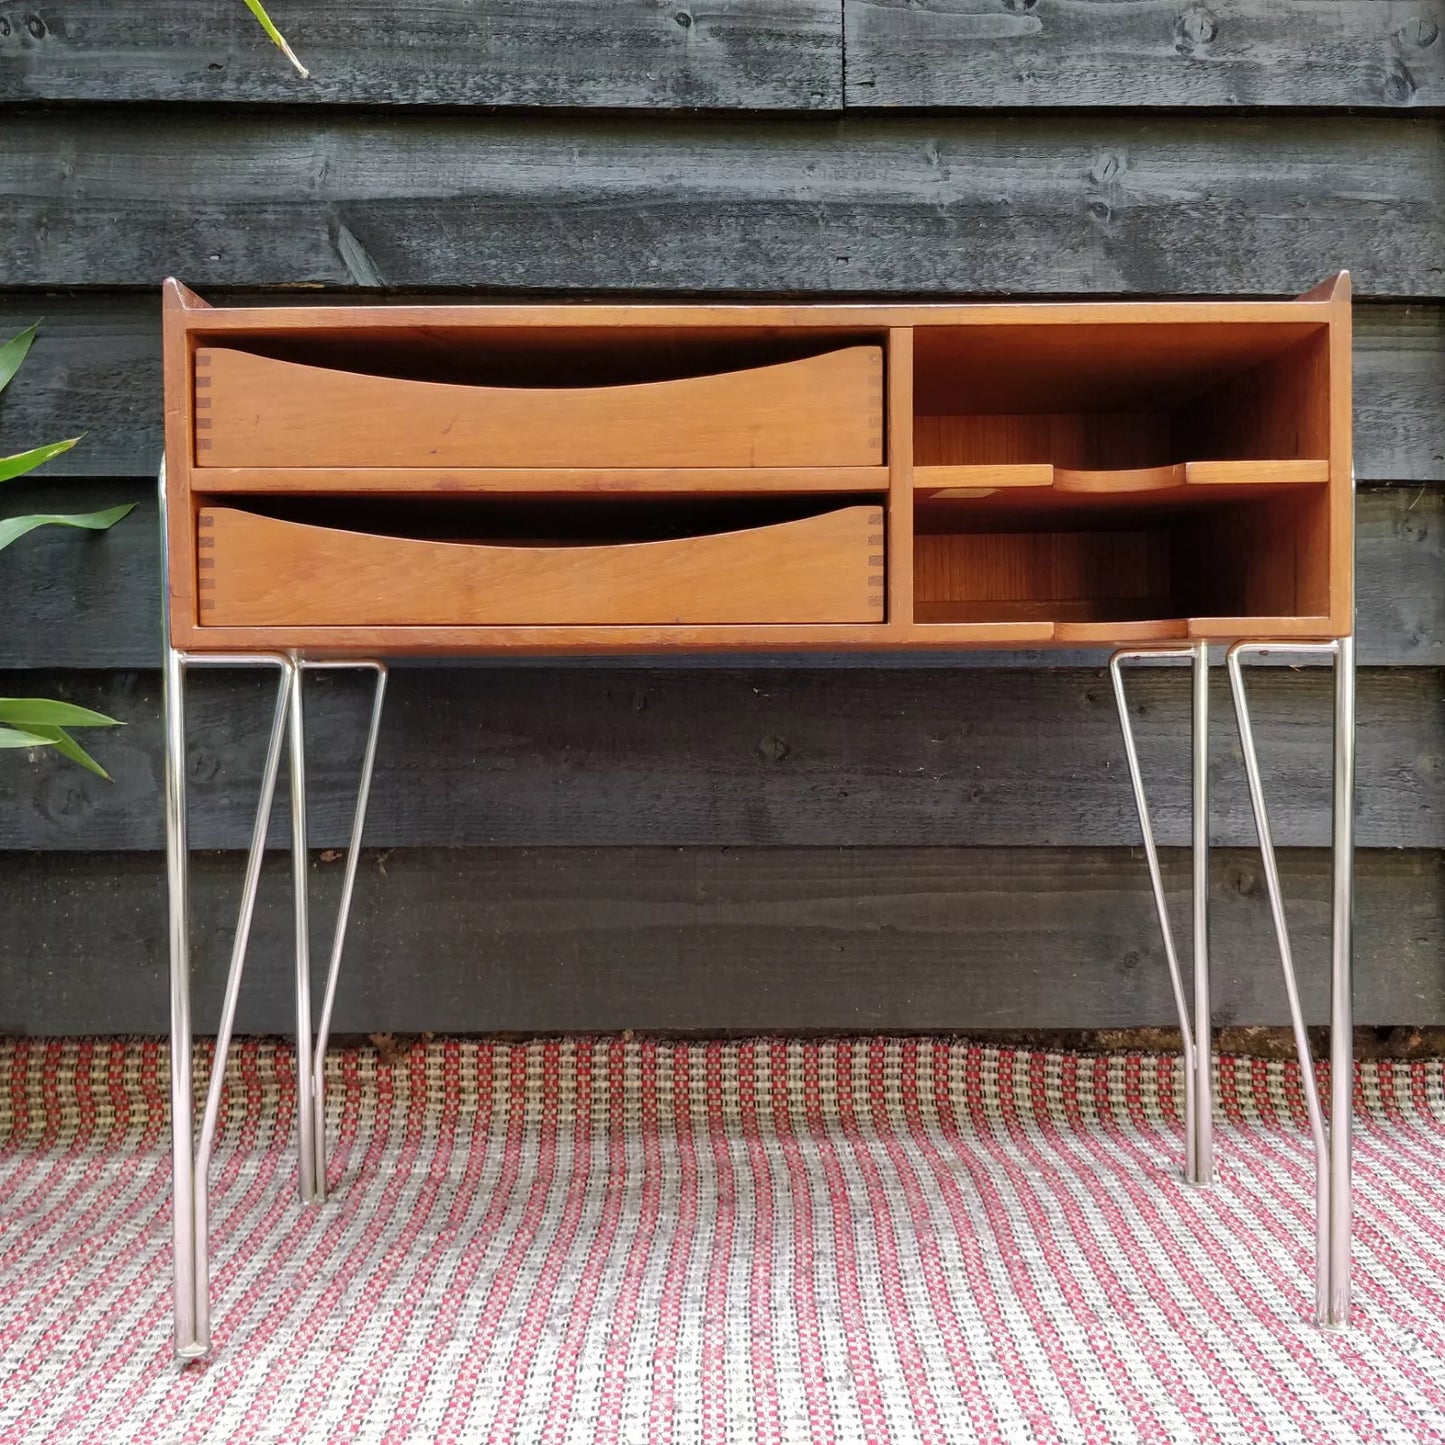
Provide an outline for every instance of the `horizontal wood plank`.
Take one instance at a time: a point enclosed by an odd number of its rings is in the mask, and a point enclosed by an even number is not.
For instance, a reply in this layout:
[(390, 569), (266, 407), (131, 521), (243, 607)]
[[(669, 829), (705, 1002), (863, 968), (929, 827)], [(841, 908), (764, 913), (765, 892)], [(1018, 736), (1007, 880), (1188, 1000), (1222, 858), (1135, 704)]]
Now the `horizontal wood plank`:
[(1442, 124), (1431, 119), (1348, 115), (1273, 118), (1044, 116), (679, 121), (664, 128), (644, 119), (372, 117), (342, 113), (303, 127), (290, 115), (81, 110), (58, 115), (20, 114), (6, 123), (6, 166), (0, 174), (0, 286), (152, 287), (168, 273), (195, 285), (342, 285), (614, 292), (1295, 295), (1348, 265), (1357, 296), (1423, 300), (1445, 296)]
[[(376, 846), (1128, 846), (1139, 840), (1111, 688), (1100, 670), (873, 669), (721, 670), (414, 666), (393, 670), (366, 835)], [(97, 708), (129, 725), (86, 735), (115, 781), (108, 783), (49, 754), (8, 751), (0, 768), (0, 849), (152, 850), (162, 847), (160, 681), (153, 673), (0, 673), (0, 696), (26, 691)], [(1364, 669), (1359, 678), (1358, 842), (1362, 848), (1445, 847), (1445, 717), (1437, 669)], [(274, 674), (198, 670), (187, 687), (193, 847), (238, 848), (248, 842), (275, 687)], [(1330, 836), (1331, 677), (1326, 667), (1252, 669), (1250, 695), (1277, 840), (1283, 846), (1325, 846)], [(311, 835), (317, 847), (336, 847), (347, 839), (369, 695), (361, 678), (313, 674), (306, 682)], [(1130, 697), (1160, 842), (1180, 846), (1189, 838), (1187, 685), (1177, 669), (1144, 669), (1130, 677)], [(1255, 838), (1222, 670), (1214, 685), (1214, 836), (1221, 845), (1249, 846)], [(272, 838), (285, 837), (284, 805), (278, 800)]]
[[(955, 1030), (1173, 1025), (1174, 1015), (1143, 860), (1137, 850), (757, 849), (368, 850), (360, 872), (335, 1020), (339, 1033), (597, 1030)], [(156, 854), (50, 854), (9, 858), (0, 874), (0, 913), (27, 923), (0, 936), (0, 1034), (164, 1033), (169, 1019), (164, 864)], [(1445, 870), (1437, 852), (1364, 852), (1358, 877), (1356, 1017), (1361, 1024), (1445, 1023), (1445, 985), (1438, 962), (1445, 945)], [(1257, 853), (1227, 850), (1213, 856), (1213, 981), (1216, 1024), (1282, 1024), (1286, 1017)], [(277, 857), (264, 870), (237, 1026), (244, 1033), (291, 1033), (293, 1021), (289, 864)], [(192, 879), (196, 1029), (215, 1030), (243, 860), (226, 854), (196, 856)], [(1326, 852), (1282, 853), (1306, 1016), (1326, 1020), (1330, 866)], [(323, 966), (342, 865), (317, 858), (312, 869), (314, 961)], [(1164, 853), (1172, 904), (1187, 910), (1188, 854)]]
[[(159, 532), (153, 484), (146, 479), (92, 481), (80, 478), (38, 479), (8, 484), (2, 497), (6, 514), (96, 509), (138, 500), (136, 511), (106, 536), (57, 527), (34, 533), (5, 554), (0, 592), (7, 624), (0, 632), (0, 668), (154, 668), (160, 656)], [(1365, 665), (1445, 666), (1445, 489), (1432, 485), (1362, 488), (1357, 501), (1357, 602), (1360, 662)], [(993, 667), (1032, 664), (1061, 668), (1095, 660), (1096, 653), (1052, 651), (1027, 654), (965, 653), (950, 665)], [(885, 655), (852, 657), (850, 667), (936, 666), (941, 658)], [(767, 661), (765, 666), (832, 666), (837, 661), (814, 653)], [(688, 659), (688, 665), (716, 666), (717, 658)]]
[(791, 110), (837, 109), (841, 103), (841, 17), (839, 5), (825, 0), (715, 0), (704, 6), (643, 0), (504, 0), (479, 6), (468, 0), (438, 0), (400, 12), (382, 0), (287, 0), (273, 15), (311, 74), (303, 79), (269, 42), (243, 5), (225, 0), (52, 0), (44, 6), (0, 14), (0, 102), (197, 102), (435, 106)]
[(1081, 4), (1076, 0), (932, 0), (843, 0), (846, 47), (845, 103), (849, 107), (977, 108), (1200, 107), (1401, 109), (1445, 104), (1445, 46), (1439, 42), (1445, 15), (1438, 3), (1399, 4), (1368, 0), (1221, 0), (1205, 5)]
[(875, 107), (1200, 107), (1401, 109), (1439, 106), (1445, 93), (1438, 3), (1399, 4), (1370, 0), (1225, 0), (1210, 7), (1093, 6), (1054, 0), (1018, 5), (992, 0), (925, 6), (894, 0), (724, 0), (703, 8), (629, 0), (513, 0), (479, 9), (463, 0), (441, 0), (407, 14), (400, 44), (394, 10), (376, 0), (288, 0), (281, 23), (312, 75), (303, 80), (269, 44), (247, 14), (225, 1), (62, 0), (34, 13), (0, 18), (0, 102), (186, 102), (586, 108), (808, 110)]
[[(152, 477), (162, 454), (159, 287), (146, 293), (81, 296), (0, 294), (0, 339), (39, 319), (43, 323), (27, 362), (0, 401), (0, 451), (17, 450), (44, 440), (85, 432), (83, 443), (48, 466), (46, 475)], [(1362, 303), (1355, 306), (1355, 461), (1359, 480), (1399, 482), (1445, 481), (1445, 304), (1402, 305)], [(332, 293), (305, 296), (307, 301), (339, 299)]]

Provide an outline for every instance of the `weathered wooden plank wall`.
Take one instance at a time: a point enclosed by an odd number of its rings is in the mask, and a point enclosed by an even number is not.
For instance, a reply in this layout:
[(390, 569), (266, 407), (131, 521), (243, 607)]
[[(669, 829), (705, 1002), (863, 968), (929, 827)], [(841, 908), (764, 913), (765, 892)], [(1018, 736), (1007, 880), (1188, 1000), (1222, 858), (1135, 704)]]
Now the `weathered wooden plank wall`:
[[(0, 763), (0, 1031), (163, 1030), (165, 1021), (153, 472), (159, 448), (158, 279), (173, 272), (221, 298), (287, 291), (320, 302), (361, 294), (1044, 296), (1293, 295), (1343, 265), (1355, 275), (1361, 661), (1359, 1016), (1368, 1023), (1445, 1021), (1445, 566), (1445, 43), (1440, 0), (1227, 0), (1120, 6), (968, 0), (933, 7), (855, 0), (720, 0), (704, 8), (639, 0), (441, 0), (413, 14), (375, 0), (289, 0), (279, 17), (315, 76), (295, 77), (235, 0), (56, 0), (0, 7), (0, 337), (43, 316), (42, 340), (0, 409), (0, 452), (84, 429), (86, 440), (42, 477), (6, 489), (5, 511), (142, 501), (109, 538), (42, 533), (0, 556), (0, 692), (44, 690), (107, 708), (131, 723), (95, 741), (115, 784), (11, 752)], [(1171, 1013), (1107, 690), (1092, 654), (872, 661), (863, 668), (681, 665), (420, 667), (397, 672), (338, 1023), (344, 1029), (1047, 1027), (1167, 1023)], [(256, 678), (196, 680), (193, 805), (198, 862), (199, 1016), (213, 1016), (265, 705)], [(1262, 743), (1315, 1015), (1326, 918), (1327, 678), (1279, 668), (1255, 681)], [(1284, 1016), (1221, 678), (1216, 727), (1218, 1021), (1277, 1022)], [(319, 679), (310, 685), (317, 888), (332, 898), (361, 719), (355, 685)], [(1164, 839), (1185, 842), (1179, 677), (1136, 681), (1138, 724)], [(286, 889), (280, 866), (268, 868), (242, 1027), (287, 1027)], [(1170, 853), (1172, 887), (1185, 887), (1186, 857)]]
[[(388, 688), (388, 728), (379, 749), (368, 836), (378, 846), (568, 845), (885, 846), (1127, 846), (1138, 839), (1111, 687), (1095, 669), (642, 669), (544, 666), (525, 668), (398, 667)], [(95, 737), (96, 754), (114, 775), (111, 785), (47, 757), (30, 769), (0, 771), (0, 849), (151, 850), (163, 847), (162, 817), (152, 802), (158, 778), (160, 693), (156, 673), (52, 673), (0, 674), (5, 692), (29, 684), (134, 721), (122, 731)], [(1359, 689), (1359, 841), (1364, 848), (1445, 847), (1445, 716), (1436, 669), (1362, 668)], [(193, 845), (203, 849), (241, 848), (249, 840), (275, 685), (251, 670), (236, 680), (208, 670), (189, 683)], [(1275, 839), (1283, 846), (1325, 846), (1329, 840), (1330, 675), (1324, 668), (1251, 672), (1251, 701), (1274, 802)], [(366, 717), (365, 687), (350, 678), (307, 679), (311, 737), (307, 784), (316, 847), (345, 845)], [(1153, 782), (1151, 809), (1161, 842), (1188, 842), (1188, 778), (1179, 749), (1188, 727), (1187, 690), (1178, 673), (1154, 669), (1130, 676), (1139, 747)], [(1215, 837), (1234, 846), (1252, 842), (1248, 803), (1222, 677), (1215, 700)], [(278, 812), (273, 840), (284, 842), (286, 822)]]
[(388, 0), (287, 0), (276, 12), (288, 38), (313, 73), (305, 81), (281, 60), (242, 6), (226, 0), (62, 0), (0, 11), (0, 100), (42, 102), (267, 102), (300, 105), (623, 108), (654, 110), (685, 108), (762, 111), (837, 110), (842, 102), (842, 11), (835, 0), (711, 0), (696, 12), (686, 0), (488, 0), (429, 0), (426, 5), (399, 7)]
[(1187, 116), (855, 117), (833, 120), (591, 118), (328, 115), (311, 122), (271, 113), (217, 119), (188, 113), (82, 111), (11, 118), (1, 182), (8, 274), (63, 286), (148, 286), (167, 273), (203, 288), (236, 284), (696, 292), (1298, 294), (1349, 260), (1358, 297), (1438, 298), (1443, 286), (1438, 243), (1445, 226), (1445, 130), (1415, 116), (1280, 116), (1269, 120)]
[[(364, 857), (335, 1024), (341, 1032), (596, 1029), (868, 1029), (1121, 1026), (1173, 1017), (1140, 860), (1123, 849), (740, 848), (369, 849)], [(164, 861), (158, 854), (34, 854), (11, 857), (0, 875), (0, 911), (27, 919), (25, 986), (0, 992), (0, 1033), (47, 1032), (76, 1018), (105, 1032), (163, 1032), (167, 1025)], [(1370, 850), (1361, 854), (1357, 922), (1369, 945), (1358, 958), (1359, 991), (1380, 1017), (1415, 1020), (1437, 1008), (1445, 887), (1437, 851)], [(1214, 857), (1216, 1021), (1250, 1023), (1280, 1012), (1258, 853), (1228, 850)], [(238, 1025), (244, 1031), (287, 1031), (293, 981), (279, 962), (291, 941), (287, 864), (277, 857), (264, 873)], [(232, 937), (237, 875), (235, 855), (196, 855), (196, 1018), (216, 1019)], [(1327, 1017), (1329, 854), (1293, 849), (1282, 855), (1307, 1011)], [(342, 868), (334, 859), (316, 866), (314, 953), (325, 957)], [(1188, 910), (1188, 853), (1164, 853), (1173, 907)]]
[(1445, 100), (1445, 48), (1440, 45), (1440, 12), (1434, 5), (1368, 0), (1211, 0), (1211, 4), (1084, 5), (1075, 0), (963, 0), (945, 5), (917, 5), (908, 0), (846, 0), (847, 106), (947, 108), (1049, 106), (1118, 108), (1124, 98), (1133, 107), (1216, 107), (1389, 109), (1439, 107)]

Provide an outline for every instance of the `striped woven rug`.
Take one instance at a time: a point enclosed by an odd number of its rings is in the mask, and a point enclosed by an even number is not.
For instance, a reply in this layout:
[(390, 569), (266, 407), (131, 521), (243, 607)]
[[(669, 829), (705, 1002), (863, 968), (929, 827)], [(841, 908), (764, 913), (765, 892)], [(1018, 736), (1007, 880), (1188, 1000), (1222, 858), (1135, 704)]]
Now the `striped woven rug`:
[(264, 1042), (237, 1048), (213, 1187), (216, 1353), (182, 1370), (170, 1358), (166, 1050), (155, 1043), (71, 1041), (0, 1046), (0, 1440), (76, 1442), (670, 1442), (1237, 1442), (1445, 1440), (1445, 1108), (1441, 1063), (1370, 1064), (1359, 1071), (1357, 1328), (1325, 1333), (1311, 1325), (1312, 1174), (1296, 1070), (1229, 1056), (1219, 1061), (1221, 1185), (1201, 1192), (1178, 1181), (1180, 1067), (1167, 1056), (1087, 1057), (1002, 1052), (927, 1039), (679, 1044), (607, 1038), (518, 1044), (435, 1042), (388, 1062), (366, 1049), (331, 1056), (332, 1202), (306, 1211), (293, 1200), (290, 1053)]

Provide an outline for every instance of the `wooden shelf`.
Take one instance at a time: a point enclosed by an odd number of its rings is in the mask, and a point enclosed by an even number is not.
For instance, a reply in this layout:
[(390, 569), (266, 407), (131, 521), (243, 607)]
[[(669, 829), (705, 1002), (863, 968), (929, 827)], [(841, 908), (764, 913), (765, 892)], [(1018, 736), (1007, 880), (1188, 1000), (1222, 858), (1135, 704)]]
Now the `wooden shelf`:
[(1258, 460), (1254, 461), (1192, 461), (1145, 468), (1105, 469), (1068, 468), (1047, 463), (921, 465), (914, 468), (914, 495), (935, 500), (975, 500), (1003, 491), (1049, 491), (1060, 496), (1114, 495), (1142, 497), (1194, 488), (1267, 488), (1328, 483), (1330, 471), (1328, 459)]

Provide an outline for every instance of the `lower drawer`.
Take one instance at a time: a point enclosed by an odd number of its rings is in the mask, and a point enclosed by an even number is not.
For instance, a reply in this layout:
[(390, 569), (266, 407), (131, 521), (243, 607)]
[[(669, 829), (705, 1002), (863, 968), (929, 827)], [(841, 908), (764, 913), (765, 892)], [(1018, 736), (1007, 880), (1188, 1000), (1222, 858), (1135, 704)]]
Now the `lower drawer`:
[(537, 542), (506, 544), (441, 541), (336, 529), (217, 506), (202, 509), (198, 521), (198, 596), (200, 625), (260, 627), (340, 626), (777, 624), (878, 622), (883, 620), (883, 514), (877, 505), (860, 505), (750, 529), (666, 540), (599, 545)]

